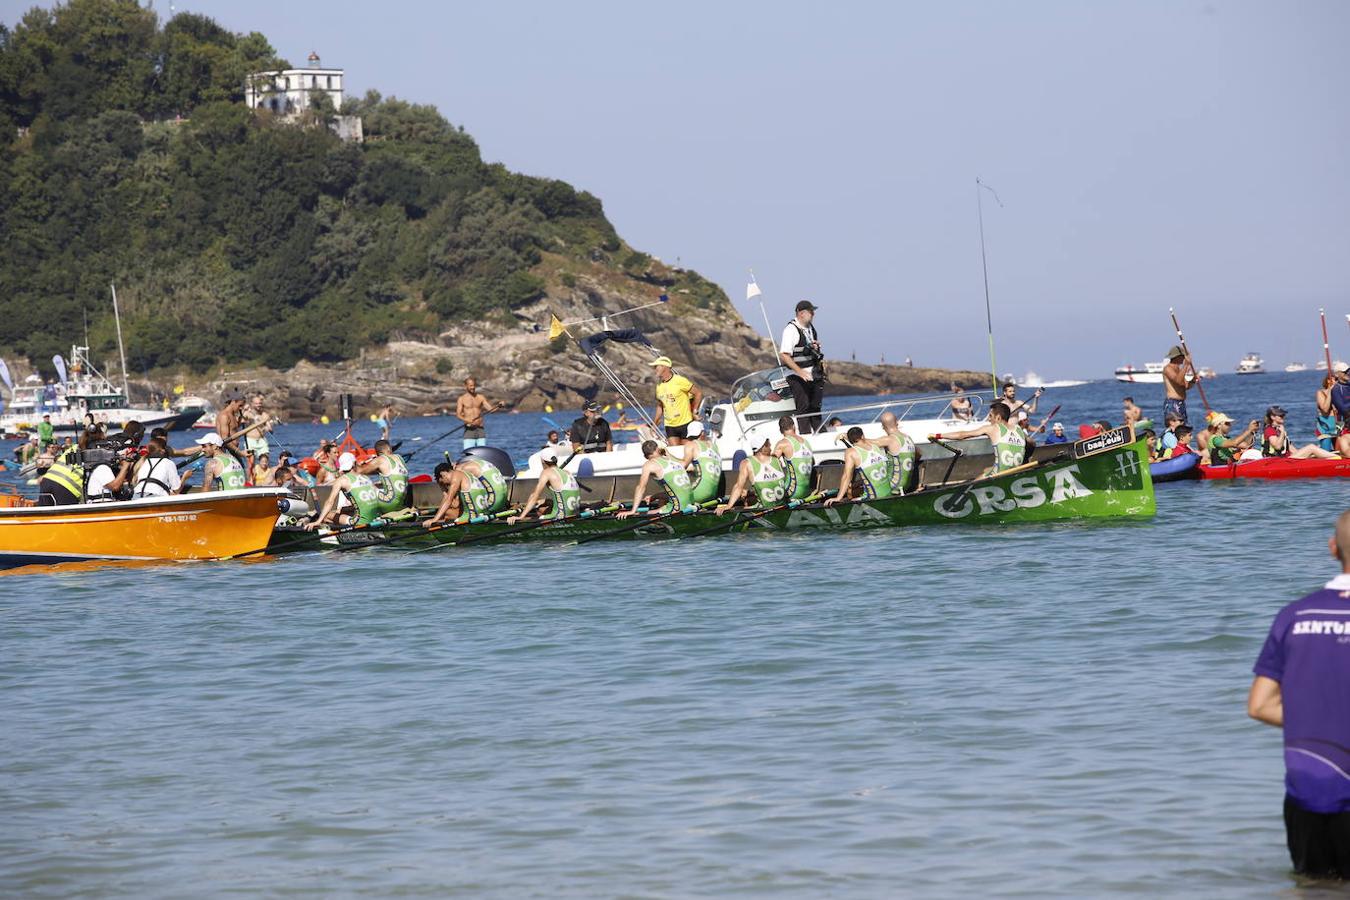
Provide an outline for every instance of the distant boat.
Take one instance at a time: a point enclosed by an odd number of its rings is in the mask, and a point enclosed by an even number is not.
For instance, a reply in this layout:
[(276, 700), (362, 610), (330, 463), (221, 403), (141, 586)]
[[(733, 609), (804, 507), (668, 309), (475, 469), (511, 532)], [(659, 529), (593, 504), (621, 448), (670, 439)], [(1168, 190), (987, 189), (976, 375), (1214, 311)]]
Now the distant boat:
[(1258, 353), (1250, 352), (1242, 358), (1236, 369), (1236, 373), (1240, 375), (1267, 374), (1264, 365), (1264, 361)]
[(1284, 367), (1284, 372), (1291, 373), (1304, 372), (1308, 370), (1308, 366), (1306, 364), (1294, 362), (1289, 364)]
[(1217, 377), (1216, 371), (1210, 367), (1201, 367), (1199, 370), (1199, 375), (1205, 379), (1213, 379)]
[(1142, 368), (1127, 364), (1117, 368), (1114, 373), (1116, 380), (1128, 383), (1163, 383), (1163, 372), (1166, 362), (1149, 362)]
[(1083, 385), (1090, 382), (1084, 380), (1060, 380), (1044, 381), (1036, 372), (1028, 371), (1019, 383), (1022, 387), (1031, 388), (1063, 388)]
[[(1327, 364), (1325, 360), (1318, 360), (1314, 367), (1316, 371), (1323, 372), (1327, 371)], [(1347, 365), (1343, 360), (1334, 360), (1332, 365), (1338, 367)]]

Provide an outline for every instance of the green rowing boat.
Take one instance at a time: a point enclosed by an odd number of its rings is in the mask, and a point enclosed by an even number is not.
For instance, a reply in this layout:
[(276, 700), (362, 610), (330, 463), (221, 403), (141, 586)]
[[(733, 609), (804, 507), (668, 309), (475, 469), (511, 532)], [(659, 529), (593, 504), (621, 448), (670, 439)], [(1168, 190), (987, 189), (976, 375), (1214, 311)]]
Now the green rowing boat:
[(554, 522), (509, 524), (501, 520), (463, 524), (418, 534), (419, 526), (406, 524), (336, 535), (336, 544), (377, 546), (386, 542), (403, 549), (462, 543), (489, 544), (508, 541), (614, 538), (685, 537), (719, 533), (797, 531), (811, 529), (854, 529), (945, 524), (1016, 524), (1087, 518), (1147, 518), (1155, 514), (1155, 500), (1144, 441), (1134, 441), (1132, 431), (1123, 427), (1074, 444), (1059, 456), (993, 475), (960, 483), (931, 486), (904, 496), (847, 502), (830, 506), (820, 502), (769, 509), (745, 508), (718, 517), (710, 511), (654, 517), (649, 521), (636, 517), (622, 519), (611, 513), (577, 516)]

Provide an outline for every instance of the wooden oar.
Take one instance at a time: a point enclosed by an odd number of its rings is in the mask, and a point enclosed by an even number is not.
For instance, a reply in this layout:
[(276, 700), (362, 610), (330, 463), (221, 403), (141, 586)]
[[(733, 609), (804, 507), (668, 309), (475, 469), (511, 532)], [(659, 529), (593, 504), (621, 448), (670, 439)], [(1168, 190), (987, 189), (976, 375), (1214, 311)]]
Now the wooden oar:
[(374, 523), (360, 523), (326, 532), (315, 531), (306, 535), (273, 547), (265, 547), (260, 549), (221, 558), (227, 560), (251, 556), (266, 553), (270, 550), (275, 552), (291, 547), (314, 542), (330, 537), (346, 533), (368, 529), (372, 527)]
[[(652, 517), (643, 518), (634, 524), (617, 530), (587, 537), (575, 542), (572, 546), (578, 546), (604, 539), (630, 533), (650, 524), (661, 521), (683, 513), (683, 508), (676, 508), (670, 512)], [(719, 501), (713, 500), (699, 505), (695, 509), (705, 509)]]
[(1178, 339), (1179, 343), (1195, 376), (1195, 385), (1199, 390), (1200, 396), (1207, 413), (1212, 411), (1205, 394), (1202, 381), (1189, 350), (1173, 309), (1169, 307), (1169, 311)]
[(339, 546), (335, 549), (339, 552), (383, 546), (438, 532), (443, 530), (477, 522), (485, 521), (489, 518), (497, 518), (512, 514), (516, 510), (507, 510), (489, 517), (448, 522), (426, 528), (412, 529), (402, 534), (390, 536), (381, 541), (367, 544), (358, 544)]
[(615, 511), (621, 508), (621, 503), (597, 509), (589, 510), (559, 519), (544, 519), (522, 524), (501, 532), (480, 535), (432, 548), (423, 548), (413, 552), (425, 552), (429, 550), (440, 549), (446, 546), (465, 546), (479, 541), (503, 538), (537, 529), (544, 526), (567, 522)]
[[(1329, 339), (1324, 308), (1319, 310), (1323, 339), (1324, 351), (1327, 368), (1327, 374), (1332, 376), (1332, 359), (1329, 347)], [(1350, 317), (1346, 320), (1350, 323)]]
[[(251, 425), (227, 437), (222, 438), (222, 448), (253, 430), (264, 426), (273, 421), (280, 421), (273, 417), (269, 417), (262, 422)], [(185, 458), (182, 462), (176, 463), (177, 468), (181, 471), (185, 467), (189, 466), (204, 455), (204, 450), (199, 450)]]
[(738, 514), (732, 516), (730, 521), (723, 521), (709, 528), (695, 532), (683, 537), (700, 537), (723, 530), (728, 530), (736, 526), (750, 522), (770, 514), (787, 509), (793, 509), (811, 503), (817, 502), (835, 493), (833, 489), (810, 495), (804, 498), (789, 501), (780, 505), (764, 509), (743, 518)]
[[(451, 527), (479, 524), (505, 518), (518, 513), (518, 509), (513, 508), (485, 517), (472, 517), (465, 521), (459, 521), (437, 528), (427, 529), (427, 533), (431, 533)], [(439, 550), (449, 546), (457, 546), (461, 543), (469, 542), (452, 541), (447, 543), (438, 543), (432, 546), (408, 551), (406, 555), (411, 555)]]

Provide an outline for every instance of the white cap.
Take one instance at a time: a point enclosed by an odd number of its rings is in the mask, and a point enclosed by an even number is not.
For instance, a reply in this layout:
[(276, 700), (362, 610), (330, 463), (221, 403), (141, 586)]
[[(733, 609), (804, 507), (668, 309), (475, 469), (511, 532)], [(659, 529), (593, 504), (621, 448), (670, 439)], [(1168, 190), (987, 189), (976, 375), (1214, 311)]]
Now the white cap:
[(704, 428), (703, 424), (698, 421), (694, 421), (688, 424), (686, 432), (687, 437), (694, 438), (698, 437), (703, 434)]
[(543, 449), (540, 454), (541, 461), (550, 462), (557, 462), (559, 457), (557, 448), (553, 446), (548, 446)]
[(1055, 422), (1053, 425), (1053, 429), (1063, 430), (1063, 423), (1059, 422)]
[(217, 432), (213, 431), (208, 433), (194, 442), (199, 445), (211, 445), (219, 447), (224, 445), (222, 439)]
[(1350, 366), (1343, 362), (1335, 362), (1332, 368), (1333, 373), (1338, 373), (1350, 371)]
[(338, 459), (338, 467), (339, 471), (344, 472), (351, 471), (355, 465), (356, 459), (353, 453), (349, 452), (343, 452)]

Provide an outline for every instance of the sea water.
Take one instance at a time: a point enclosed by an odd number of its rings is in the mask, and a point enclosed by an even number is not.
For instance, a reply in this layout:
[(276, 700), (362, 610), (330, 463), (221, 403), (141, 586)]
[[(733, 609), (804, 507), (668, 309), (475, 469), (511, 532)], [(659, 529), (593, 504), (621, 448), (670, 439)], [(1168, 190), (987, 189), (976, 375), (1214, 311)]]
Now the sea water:
[[(1179, 483), (1159, 486), (1156, 520), (720, 537), (689, 541), (486, 547), (409, 555), (383, 551), (0, 577), (0, 893), (11, 896), (210, 896), (227, 894), (573, 896), (1268, 896), (1295, 885), (1283, 844), (1281, 734), (1244, 716), (1252, 664), (1275, 611), (1336, 573), (1325, 544), (1334, 517), (1350, 505), (1344, 481)], [(1296, 440), (1309, 441), (1315, 373), (1221, 378), (1207, 387), (1211, 402), (1244, 423), (1274, 401), (1288, 407)], [(1118, 414), (1128, 392), (1156, 416), (1161, 388), (1105, 382), (1046, 392), (1066, 426)], [(550, 426), (537, 414), (490, 416), (489, 437), (523, 459)], [(438, 417), (396, 422), (406, 453), (454, 424)], [(283, 426), (272, 445), (307, 453), (333, 426)], [(413, 457), (416, 472), (439, 459), (439, 445)]]

